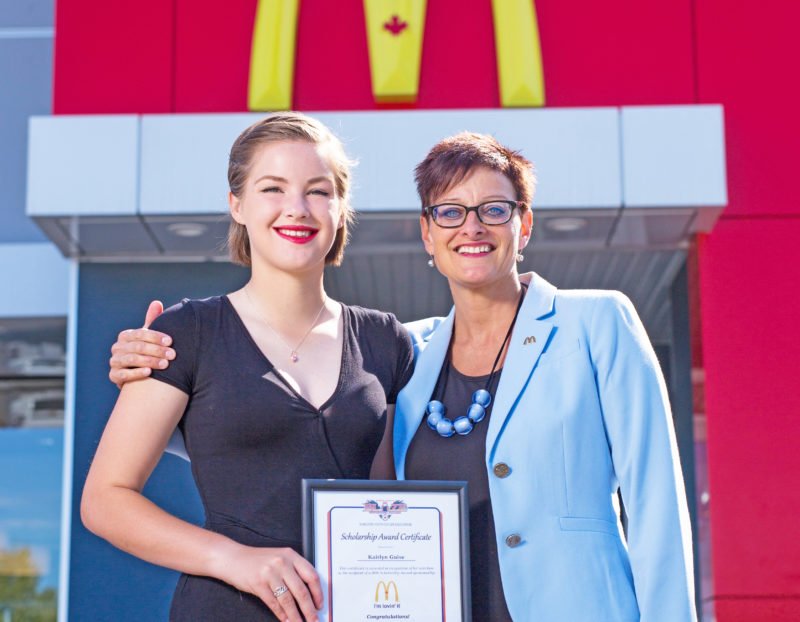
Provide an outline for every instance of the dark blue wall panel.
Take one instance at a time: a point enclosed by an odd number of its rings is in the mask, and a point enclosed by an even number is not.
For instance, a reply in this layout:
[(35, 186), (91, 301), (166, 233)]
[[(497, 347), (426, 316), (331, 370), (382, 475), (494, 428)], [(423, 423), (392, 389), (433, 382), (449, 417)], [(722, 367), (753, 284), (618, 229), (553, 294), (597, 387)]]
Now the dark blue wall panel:
[[(227, 264), (201, 263), (197, 264), (84, 264), (80, 266), (79, 281), (76, 407), (69, 618), (70, 622), (117, 622), (127, 620), (166, 620), (172, 592), (178, 576), (175, 572), (148, 564), (120, 551), (88, 532), (80, 521), (79, 502), (86, 475), (98, 441), (119, 391), (107, 380), (109, 349), (120, 330), (141, 325), (150, 299), (162, 299), (167, 306), (185, 297), (197, 298), (234, 291), (246, 281), (248, 271)], [(148, 482), (144, 492), (150, 499), (175, 515), (198, 524), (205, 519), (187, 461), (165, 454)]]

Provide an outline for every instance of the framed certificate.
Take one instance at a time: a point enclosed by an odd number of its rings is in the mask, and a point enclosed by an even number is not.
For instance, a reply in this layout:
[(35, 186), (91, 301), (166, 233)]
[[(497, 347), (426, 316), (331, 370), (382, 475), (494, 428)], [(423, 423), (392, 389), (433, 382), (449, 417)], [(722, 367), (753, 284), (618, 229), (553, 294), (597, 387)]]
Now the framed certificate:
[(424, 622), (471, 622), (467, 486), (465, 482), (437, 481), (309, 480), (303, 479), (303, 551), (319, 574), (325, 598), (321, 619), (327, 622), (395, 621)]

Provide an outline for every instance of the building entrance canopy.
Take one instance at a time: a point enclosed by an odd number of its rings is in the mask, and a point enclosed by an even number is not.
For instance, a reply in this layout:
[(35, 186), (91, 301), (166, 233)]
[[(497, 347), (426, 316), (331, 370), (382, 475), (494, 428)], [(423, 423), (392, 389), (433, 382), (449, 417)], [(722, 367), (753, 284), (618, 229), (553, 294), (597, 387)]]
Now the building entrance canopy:
[[(683, 252), (692, 233), (710, 230), (727, 201), (722, 107), (710, 105), (656, 107), (511, 109), (313, 113), (342, 139), (349, 156), (355, 160), (353, 204), (360, 216), (345, 263), (333, 279), (341, 284), (363, 282), (363, 271), (381, 257), (393, 268), (424, 257), (418, 231), (419, 204), (411, 172), (434, 142), (462, 130), (490, 133), (534, 162), (539, 182), (534, 201), (535, 235), (524, 267), (533, 267), (562, 286), (610, 286), (630, 293), (639, 306), (658, 305), (660, 287), (670, 283), (682, 261)], [(27, 212), (66, 256), (83, 261), (185, 261), (226, 260), (224, 242), (227, 229), (227, 155), (234, 137), (261, 114), (37, 116), (30, 119)], [(398, 294), (393, 301), (375, 297), (375, 287), (367, 293), (351, 292), (360, 303), (396, 309), (405, 319), (431, 313), (430, 299), (421, 307)], [(390, 291), (404, 291), (400, 276)], [(348, 278), (348, 269), (362, 276)]]

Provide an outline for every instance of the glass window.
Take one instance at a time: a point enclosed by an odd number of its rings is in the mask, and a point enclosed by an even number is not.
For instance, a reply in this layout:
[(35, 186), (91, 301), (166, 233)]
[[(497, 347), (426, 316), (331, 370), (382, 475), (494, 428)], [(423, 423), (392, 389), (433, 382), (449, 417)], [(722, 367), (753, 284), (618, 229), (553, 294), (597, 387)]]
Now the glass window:
[(0, 378), (23, 377), (64, 377), (66, 360), (66, 318), (8, 318), (0, 320)]
[(63, 435), (66, 322), (65, 318), (0, 318), (0, 622), (56, 622), (57, 611)]

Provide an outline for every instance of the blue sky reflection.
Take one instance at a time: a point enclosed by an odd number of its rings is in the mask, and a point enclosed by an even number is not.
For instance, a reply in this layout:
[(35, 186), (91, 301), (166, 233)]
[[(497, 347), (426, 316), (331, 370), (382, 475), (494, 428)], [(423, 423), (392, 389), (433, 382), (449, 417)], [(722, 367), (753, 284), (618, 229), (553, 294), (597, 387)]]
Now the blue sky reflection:
[(58, 580), (63, 432), (61, 428), (28, 429), (22, 428), (0, 428), (0, 551), (16, 550), (23, 547), (29, 547), (33, 558), (42, 574), (40, 588), (57, 587)]

